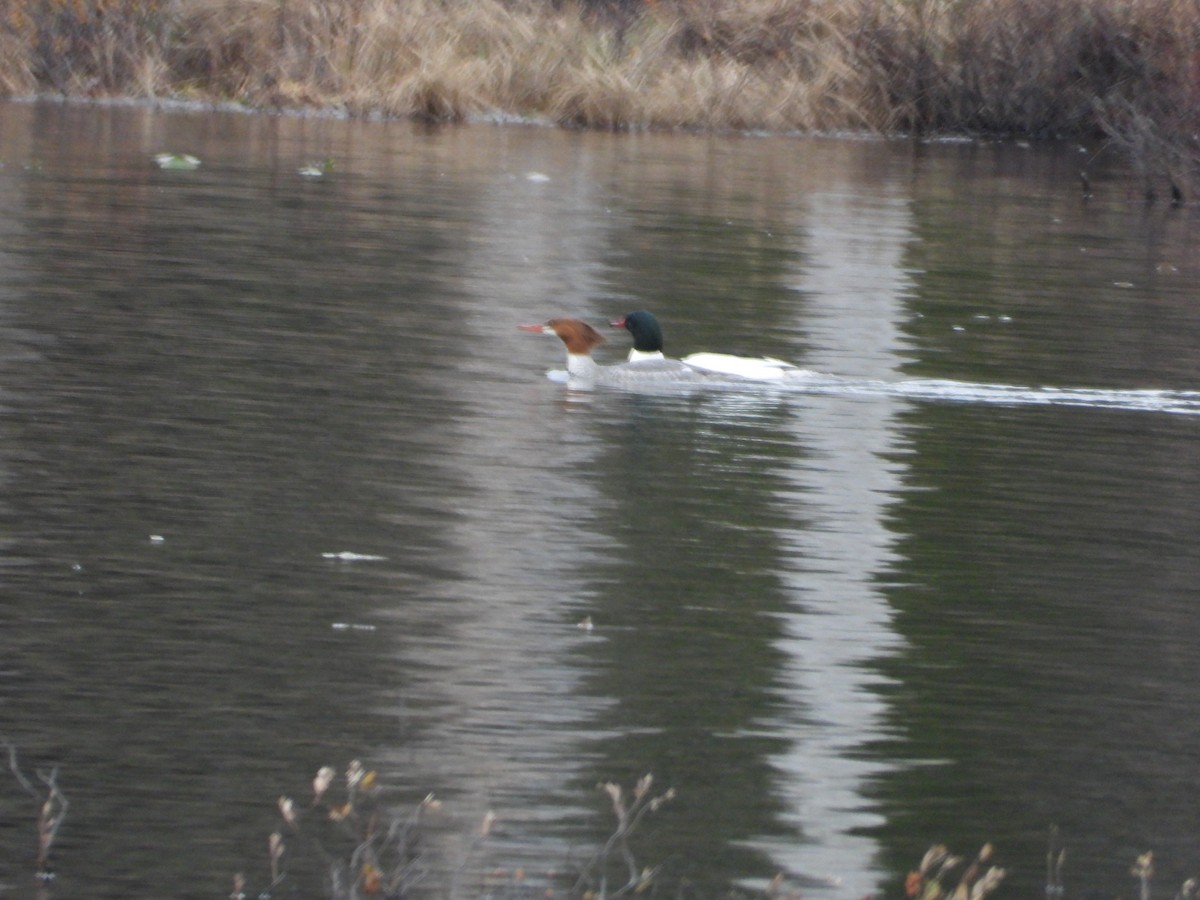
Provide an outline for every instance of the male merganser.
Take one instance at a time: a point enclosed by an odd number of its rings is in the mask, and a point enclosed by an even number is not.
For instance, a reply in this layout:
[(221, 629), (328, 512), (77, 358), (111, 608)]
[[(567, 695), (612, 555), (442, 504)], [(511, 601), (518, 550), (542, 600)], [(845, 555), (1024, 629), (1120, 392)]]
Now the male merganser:
[(554, 318), (543, 324), (519, 325), (519, 330), (559, 337), (567, 348), (567, 375), (572, 384), (602, 384), (625, 387), (672, 388), (703, 380), (703, 374), (677, 360), (666, 359), (661, 353), (633, 359), (625, 364), (610, 366), (599, 366), (591, 356), (591, 350), (606, 340), (593, 326), (580, 320), (571, 318)]
[(664, 359), (662, 327), (650, 312), (638, 311), (610, 323), (611, 327), (622, 327), (629, 331), (634, 339), (634, 344), (629, 352), (628, 361), (644, 359)]
[[(679, 361), (692, 370), (713, 375), (720, 375), (758, 381), (780, 381), (792, 374), (800, 374), (807, 371), (784, 361), (768, 357), (750, 358), (720, 353), (702, 352), (688, 355)], [(662, 330), (655, 316), (647, 311), (636, 311), (610, 323), (612, 327), (623, 327), (634, 337), (634, 345), (629, 354), (629, 360), (664, 359)]]

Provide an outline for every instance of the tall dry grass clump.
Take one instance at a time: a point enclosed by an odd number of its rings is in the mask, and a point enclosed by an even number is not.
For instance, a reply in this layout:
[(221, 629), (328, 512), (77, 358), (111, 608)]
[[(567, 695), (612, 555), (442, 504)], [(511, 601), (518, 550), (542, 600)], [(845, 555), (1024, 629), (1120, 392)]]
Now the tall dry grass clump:
[(545, 2), (501, 3), (494, 0), (454, 4), (430, 0), (342, 0), (189, 0), (181, 5), (180, 39), (174, 50), (175, 70), (182, 81), (257, 105), (341, 106), (352, 112), (456, 120), (493, 111), (542, 116), (556, 106), (557, 97), (583, 76), (593, 81), (607, 73), (595, 61), (607, 58), (605, 31), (583, 27), (580, 15), (557, 11)]
[(0, 0), (0, 90), (7, 94), (49, 90), (71, 95), (91, 95), (129, 92), (142, 93), (165, 76), (160, 50), (168, 40), (173, 10), (170, 0)]
[(574, 127), (739, 129), (1016, 134), (1034, 137), (1105, 134), (1150, 169), (1187, 174), (1197, 168), (1200, 116), (1200, 0), (551, 0), (0, 0), (0, 89), (8, 93), (42, 91), (229, 99), (264, 108), (306, 106), (343, 109), (351, 114), (458, 120), (479, 116), (531, 116)]

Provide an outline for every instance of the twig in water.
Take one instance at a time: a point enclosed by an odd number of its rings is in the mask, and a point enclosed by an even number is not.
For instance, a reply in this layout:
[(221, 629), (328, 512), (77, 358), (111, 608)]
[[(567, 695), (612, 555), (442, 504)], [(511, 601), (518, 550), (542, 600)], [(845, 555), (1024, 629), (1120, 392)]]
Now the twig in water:
[(17, 747), (0, 734), (0, 745), (7, 750), (10, 770), (23, 789), (40, 802), (37, 827), (38, 835), (37, 878), (44, 882), (54, 879), (49, 863), (50, 851), (68, 811), (70, 803), (57, 785), (58, 771), (56, 766), (48, 775), (38, 770), (35, 774), (46, 788), (45, 798), (19, 767)]
[[(657, 869), (646, 868), (639, 872), (628, 840), (644, 817), (675, 797), (675, 790), (671, 788), (656, 797), (649, 796), (653, 778), (648, 774), (639, 780), (632, 793), (632, 802), (627, 805), (622, 788), (611, 782), (599, 785), (610, 797), (617, 822), (617, 827), (604, 846), (582, 871), (572, 892), (578, 893), (594, 871), (599, 869), (600, 885), (598, 896), (603, 899), (609, 896), (618, 897), (630, 892), (643, 890), (657, 874)], [(607, 892), (607, 869), (610, 856), (615, 850), (620, 855), (628, 874), (627, 882), (610, 896)]]
[(1140, 900), (1150, 900), (1151, 894), (1151, 883), (1154, 872), (1153, 865), (1153, 854), (1150, 850), (1139, 856), (1131, 870), (1131, 874), (1138, 878), (1140, 883)]
[[(945, 845), (934, 845), (926, 853), (917, 869), (909, 873), (905, 882), (906, 896), (912, 900), (939, 900), (947, 894), (941, 880), (962, 863), (962, 858), (951, 855)], [(1006, 874), (1006, 870), (997, 866), (988, 866), (994, 849), (990, 843), (984, 845), (964, 872), (952, 894), (953, 900), (983, 900), (999, 886)]]
[(1052, 825), (1050, 829), (1049, 840), (1046, 863), (1046, 880), (1045, 893), (1048, 898), (1061, 898), (1064, 894), (1063, 871), (1066, 855), (1065, 848), (1061, 846), (1059, 839), (1059, 830), (1057, 826)]
[[(257, 897), (268, 900), (276, 889), (292, 879), (286, 861), (304, 859), (288, 847), (283, 836), (319, 857), (326, 865), (333, 900), (354, 900), (366, 896), (404, 897), (425, 875), (418, 850), (422, 817), (442, 805), (432, 794), (427, 795), (406, 818), (385, 816), (378, 800), (379, 789), (375, 772), (366, 769), (358, 760), (352, 761), (345, 774), (344, 796), (339, 801), (329, 797), (336, 773), (330, 766), (321, 767), (312, 781), (312, 800), (306, 807), (285, 795), (278, 798), (276, 805), (283, 825), (268, 838), (271, 883)], [(244, 877), (235, 875), (233, 898), (246, 897)], [(351, 841), (350, 847), (330, 852), (339, 833)], [(491, 819), (486, 820), (479, 840), (486, 836)]]

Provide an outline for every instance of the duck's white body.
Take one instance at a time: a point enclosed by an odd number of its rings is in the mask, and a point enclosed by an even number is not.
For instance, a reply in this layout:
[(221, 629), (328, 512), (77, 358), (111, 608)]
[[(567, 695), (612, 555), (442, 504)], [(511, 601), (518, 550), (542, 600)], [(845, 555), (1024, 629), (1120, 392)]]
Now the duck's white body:
[[(713, 375), (728, 376), (757, 381), (777, 381), (804, 370), (785, 361), (767, 357), (753, 358), (713, 352), (697, 352), (677, 361), (684, 366), (697, 372)], [(629, 363), (652, 361), (669, 361), (662, 351), (643, 351), (635, 348), (630, 350), (627, 359)]]
[(806, 371), (784, 361), (768, 357), (752, 358), (712, 352), (699, 352), (684, 357), (680, 362), (697, 371), (713, 375), (729, 376), (756, 381), (779, 381)]
[[(689, 368), (707, 375), (759, 381), (779, 381), (806, 371), (784, 361), (766, 357), (744, 357), (723, 353), (701, 352), (684, 356), (680, 362)], [(656, 318), (648, 311), (636, 311), (610, 324), (614, 327), (625, 328), (633, 336), (635, 344), (629, 355), (630, 362), (636, 359), (664, 358), (662, 329)]]
[(629, 351), (627, 359), (630, 362), (657, 360), (662, 360), (666, 358), (661, 350), (645, 351), (634, 348)]

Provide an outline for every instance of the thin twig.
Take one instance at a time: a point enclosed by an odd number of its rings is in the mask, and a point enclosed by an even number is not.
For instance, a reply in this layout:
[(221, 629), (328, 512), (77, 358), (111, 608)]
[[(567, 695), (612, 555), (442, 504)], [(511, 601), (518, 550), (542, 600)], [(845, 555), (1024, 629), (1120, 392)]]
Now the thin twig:
[[(674, 790), (670, 789), (655, 798), (649, 794), (653, 776), (647, 775), (638, 781), (633, 791), (633, 803), (627, 807), (622, 789), (613, 782), (598, 785), (609, 795), (618, 826), (601, 849), (582, 870), (571, 893), (579, 893), (587, 880), (598, 868), (600, 883), (598, 894), (599, 898), (619, 897), (643, 886), (655, 870), (639, 873), (635, 858), (628, 840), (648, 813), (655, 811), (664, 803), (674, 798)], [(615, 849), (625, 864), (628, 875), (626, 883), (612, 894), (608, 895), (608, 860)]]
[(39, 770), (35, 773), (46, 789), (45, 798), (20, 768), (16, 746), (1, 734), (0, 743), (7, 751), (10, 770), (21, 787), (34, 798), (41, 801), (37, 820), (38, 839), (37, 874), (39, 879), (46, 881), (54, 878), (49, 869), (50, 851), (69, 808), (69, 802), (57, 784), (59, 771), (57, 767), (47, 774)]
[(37, 797), (37, 793), (33, 785), (24, 775), (20, 770), (18, 763), (18, 753), (16, 747), (4, 737), (0, 735), (0, 745), (7, 749), (9, 760), (9, 767), (19, 784), (32, 796)]

